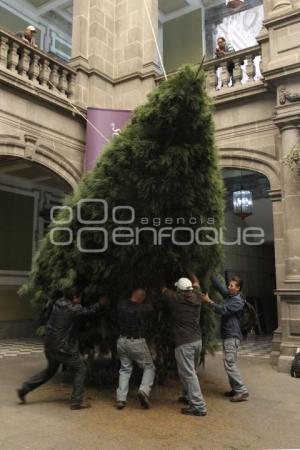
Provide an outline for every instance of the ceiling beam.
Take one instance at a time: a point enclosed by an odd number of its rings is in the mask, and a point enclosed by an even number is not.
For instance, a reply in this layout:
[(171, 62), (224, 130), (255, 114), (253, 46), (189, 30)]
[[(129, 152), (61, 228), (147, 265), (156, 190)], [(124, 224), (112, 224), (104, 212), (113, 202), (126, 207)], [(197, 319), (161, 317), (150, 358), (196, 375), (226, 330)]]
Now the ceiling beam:
[(38, 182), (37, 183), (46, 181), (51, 180), (52, 180), (54, 179), (50, 176), (44, 176), (42, 177), (32, 178), (33, 183), (34, 182)]
[(72, 1), (68, 0), (52, 0), (50, 1), (49, 1), (40, 7), (36, 9), (37, 14), (40, 16), (45, 14), (52, 10), (56, 11), (58, 9), (72, 4)]
[(14, 164), (10, 164), (6, 166), (1, 166), (0, 169), (0, 173), (4, 174), (8, 173), (15, 172), (26, 169), (30, 168), (30, 165), (27, 163), (23, 163), (17, 162)]
[(56, 9), (55, 12), (55, 13), (61, 17), (69, 23), (72, 24), (73, 20), (73, 18), (72, 14), (71, 14), (65, 10), (60, 9)]
[(185, 0), (190, 6), (195, 7), (201, 8), (203, 7), (202, 0)]

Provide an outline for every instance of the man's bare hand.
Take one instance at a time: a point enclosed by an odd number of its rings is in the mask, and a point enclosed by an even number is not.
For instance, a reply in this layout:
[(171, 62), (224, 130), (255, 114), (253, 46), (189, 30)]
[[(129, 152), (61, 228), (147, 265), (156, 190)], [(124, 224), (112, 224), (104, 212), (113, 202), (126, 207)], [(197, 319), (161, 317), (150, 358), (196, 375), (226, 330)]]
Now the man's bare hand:
[(191, 273), (190, 276), (191, 281), (193, 285), (193, 286), (200, 287), (200, 282), (196, 275), (193, 273)]
[(202, 296), (202, 301), (205, 303), (209, 304), (213, 303), (211, 299), (209, 297), (208, 293), (202, 293), (201, 298)]
[(99, 299), (99, 304), (102, 305), (107, 305), (109, 304), (109, 300), (107, 296), (101, 296)]

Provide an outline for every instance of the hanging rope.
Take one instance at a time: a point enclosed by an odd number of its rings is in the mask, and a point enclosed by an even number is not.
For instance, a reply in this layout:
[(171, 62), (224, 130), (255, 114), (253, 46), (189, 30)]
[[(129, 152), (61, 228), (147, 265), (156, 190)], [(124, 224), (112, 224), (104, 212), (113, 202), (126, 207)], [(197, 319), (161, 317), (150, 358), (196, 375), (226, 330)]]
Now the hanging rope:
[(74, 111), (75, 112), (81, 116), (108, 144), (110, 141), (91, 121), (87, 119), (85, 115), (77, 108), (69, 98), (64, 96), (50, 80), (48, 80), (49, 83), (64, 100), (67, 100), (70, 105)]
[(144, 0), (144, 4), (145, 6), (146, 12), (149, 22), (150, 26), (153, 36), (158, 54), (161, 66), (166, 81), (168, 79), (167, 76), (163, 62), (161, 53), (159, 47), (158, 41), (157, 40), (156, 35), (152, 22), (150, 14), (147, 3), (147, 0)]
[[(89, 120), (87, 118), (74, 104), (69, 98), (64, 96), (50, 80), (48, 80), (49, 83), (61, 97), (69, 103), (73, 110), (75, 112), (81, 116), (96, 132), (100, 136), (108, 143), (111, 141)], [(163, 73), (166, 80), (168, 79), (167, 76), (163, 62), (162, 57), (154, 28), (152, 22), (150, 14), (146, 0), (144, 0), (145, 9), (153, 36), (158, 54)]]

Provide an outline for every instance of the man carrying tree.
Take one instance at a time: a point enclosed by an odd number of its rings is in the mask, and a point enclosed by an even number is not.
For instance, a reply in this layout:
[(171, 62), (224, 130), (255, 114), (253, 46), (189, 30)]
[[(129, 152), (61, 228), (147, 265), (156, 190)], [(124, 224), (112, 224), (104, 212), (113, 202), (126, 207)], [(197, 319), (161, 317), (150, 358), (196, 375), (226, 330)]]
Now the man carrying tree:
[(249, 393), (241, 377), (241, 375), (236, 363), (237, 361), (237, 354), (242, 338), (240, 320), (245, 303), (240, 293), (243, 283), (239, 277), (235, 276), (231, 278), (227, 290), (216, 276), (212, 278), (214, 287), (220, 292), (224, 299), (223, 304), (214, 303), (209, 297), (208, 293), (202, 295), (202, 300), (211, 306), (215, 313), (221, 315), (221, 336), (223, 340), (224, 362), (224, 366), (227, 373), (231, 390), (225, 393), (225, 396), (230, 397), (231, 402), (241, 402), (249, 399)]
[(96, 313), (104, 303), (102, 301), (89, 307), (83, 307), (81, 304), (81, 294), (78, 288), (75, 287), (65, 290), (65, 297), (57, 301), (54, 305), (46, 328), (45, 339), (45, 353), (48, 363), (48, 367), (44, 370), (23, 383), (22, 387), (16, 391), (21, 403), (26, 403), (26, 395), (30, 392), (46, 382), (54, 376), (61, 364), (67, 368), (74, 372), (73, 389), (70, 409), (77, 410), (90, 407), (90, 404), (83, 400), (84, 388), (84, 384), (86, 373), (86, 366), (79, 353), (79, 345), (78, 336), (75, 335), (74, 330), (79, 319), (88, 317)]
[(203, 397), (200, 386), (196, 370), (200, 363), (202, 344), (202, 337), (200, 328), (201, 294), (199, 281), (195, 275), (191, 275), (191, 280), (187, 278), (180, 278), (175, 284), (177, 291), (175, 292), (163, 286), (161, 289), (163, 299), (171, 313), (173, 333), (175, 340), (175, 357), (178, 371), (182, 386), (182, 394), (177, 401), (189, 405), (181, 409), (181, 414), (200, 416), (205, 416), (207, 412), (206, 404)]
[(118, 320), (120, 332), (120, 336), (117, 342), (117, 350), (121, 365), (119, 373), (119, 384), (116, 393), (117, 397), (117, 401), (116, 405), (117, 409), (123, 409), (126, 405), (126, 401), (129, 388), (129, 383), (133, 368), (133, 361), (143, 370), (143, 375), (138, 394), (138, 398), (141, 404), (144, 409), (149, 409), (150, 405), (149, 399), (151, 390), (155, 376), (155, 368), (150, 351), (145, 340), (149, 319), (153, 309), (151, 304), (145, 302), (146, 297), (146, 293), (144, 289), (138, 288), (132, 291), (130, 298), (120, 302), (118, 305)]

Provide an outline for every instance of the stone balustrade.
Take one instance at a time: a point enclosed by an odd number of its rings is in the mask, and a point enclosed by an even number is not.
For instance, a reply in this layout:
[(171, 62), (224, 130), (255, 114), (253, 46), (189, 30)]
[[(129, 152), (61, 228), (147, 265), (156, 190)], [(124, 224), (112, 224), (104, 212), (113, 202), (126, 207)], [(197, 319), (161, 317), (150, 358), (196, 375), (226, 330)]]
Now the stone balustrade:
[(76, 73), (72, 68), (46, 53), (30, 45), (26, 44), (23, 40), (16, 37), (4, 30), (0, 28), (0, 78), (4, 75), (12, 75), (22, 83), (22, 81), (28, 83), (34, 87), (38, 87), (58, 97), (72, 99), (74, 94)]
[(252, 82), (252, 84), (263, 79), (260, 67), (261, 63), (261, 50), (260, 46), (255, 46), (231, 53), (227, 56), (222, 58), (214, 59), (204, 62), (204, 68), (207, 73), (207, 88), (211, 96), (226, 93), (235, 88), (248, 87)]

